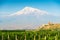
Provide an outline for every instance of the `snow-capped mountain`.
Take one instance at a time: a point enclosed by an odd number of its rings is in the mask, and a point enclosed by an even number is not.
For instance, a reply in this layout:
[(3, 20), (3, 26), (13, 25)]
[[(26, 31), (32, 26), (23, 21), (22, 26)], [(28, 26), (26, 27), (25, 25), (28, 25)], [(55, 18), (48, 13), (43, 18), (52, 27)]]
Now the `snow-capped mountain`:
[(45, 11), (35, 8), (30, 7), (26, 7), (21, 10), (13, 14), (8, 15), (11, 16), (15, 16), (24, 14), (25, 15), (33, 14), (36, 15), (43, 15), (48, 14), (47, 11)]
[[(13, 30), (18, 29), (35, 29), (35, 28), (40, 26), (42, 24), (48, 23), (49, 21), (54, 22), (60, 21), (60, 18), (52, 15), (48, 15), (50, 14), (46, 11), (41, 10), (36, 8), (28, 7), (26, 7), (21, 10), (16, 12), (9, 15), (3, 16), (5, 17), (0, 17), (0, 28), (3, 29), (15, 29)], [(37, 16), (38, 16), (38, 17), (37, 18)]]

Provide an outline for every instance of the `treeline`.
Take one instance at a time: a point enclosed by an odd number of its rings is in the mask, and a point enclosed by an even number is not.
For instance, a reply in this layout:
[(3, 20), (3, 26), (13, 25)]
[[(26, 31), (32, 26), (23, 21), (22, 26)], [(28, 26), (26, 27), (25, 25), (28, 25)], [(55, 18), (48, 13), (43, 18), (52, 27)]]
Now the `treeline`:
[(0, 32), (24, 32), (26, 30), (0, 30)]

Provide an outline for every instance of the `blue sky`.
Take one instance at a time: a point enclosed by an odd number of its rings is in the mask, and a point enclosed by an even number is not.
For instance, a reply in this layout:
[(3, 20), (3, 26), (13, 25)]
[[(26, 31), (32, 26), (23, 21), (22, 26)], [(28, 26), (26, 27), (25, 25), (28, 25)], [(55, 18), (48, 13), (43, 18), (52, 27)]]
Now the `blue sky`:
[[(18, 11), (22, 10), (23, 8), (27, 6), (28, 7), (36, 8), (42, 10), (49, 12), (47, 13), (54, 16), (50, 17), (52, 16), (47, 16), (45, 19), (43, 15), (41, 19), (41, 17), (38, 19), (32, 16), (25, 16), (27, 17), (23, 16), (25, 17), (20, 16), (19, 15), (17, 19), (17, 17), (15, 18), (16, 17), (8, 18), (3, 18), (5, 19), (1, 18), (0, 19), (0, 27), (7, 28), (5, 27), (12, 28), (12, 25), (14, 29), (14, 26), (26, 26), (26, 25), (30, 26), (28, 25), (33, 26), (34, 24), (34, 26), (38, 25), (43, 24), (49, 21), (49, 20), (53, 22), (53, 21), (56, 22), (60, 22), (60, 0), (0, 0), (0, 17), (4, 15), (7, 15), (15, 13)], [(58, 17), (55, 17), (56, 16)], [(22, 18), (21, 19), (21, 17), (22, 17)], [(48, 17), (49, 17), (49, 18), (48, 19)], [(4, 27), (4, 25), (5, 25), (5, 26)], [(18, 28), (19, 28), (20, 27), (18, 27)]]
[(14, 13), (22, 9), (27, 6), (30, 7), (38, 8), (39, 9), (48, 11), (49, 13), (55, 15), (59, 15), (60, 13), (60, 0), (0, 0), (0, 15), (4, 15)]

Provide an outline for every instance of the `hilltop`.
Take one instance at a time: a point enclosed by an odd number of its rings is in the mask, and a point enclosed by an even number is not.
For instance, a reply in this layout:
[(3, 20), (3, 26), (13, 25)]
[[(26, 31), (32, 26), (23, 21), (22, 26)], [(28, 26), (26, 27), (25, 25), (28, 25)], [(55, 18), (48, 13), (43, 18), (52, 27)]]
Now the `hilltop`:
[(58, 23), (51, 23), (49, 22), (48, 24), (44, 24), (36, 29), (40, 29), (47, 30), (50, 29), (60, 29), (60, 24)]

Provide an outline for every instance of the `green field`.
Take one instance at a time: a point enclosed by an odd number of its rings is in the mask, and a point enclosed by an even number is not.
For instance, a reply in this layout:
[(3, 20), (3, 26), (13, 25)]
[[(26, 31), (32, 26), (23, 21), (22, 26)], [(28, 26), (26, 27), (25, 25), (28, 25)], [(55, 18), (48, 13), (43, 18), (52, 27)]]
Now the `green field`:
[(26, 31), (28, 30), (0, 30), (0, 40), (60, 40), (60, 31), (58, 30), (40, 30), (38, 31), (32, 30)]

